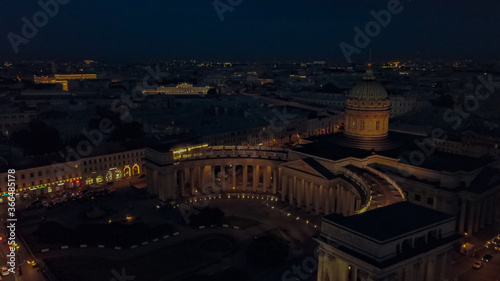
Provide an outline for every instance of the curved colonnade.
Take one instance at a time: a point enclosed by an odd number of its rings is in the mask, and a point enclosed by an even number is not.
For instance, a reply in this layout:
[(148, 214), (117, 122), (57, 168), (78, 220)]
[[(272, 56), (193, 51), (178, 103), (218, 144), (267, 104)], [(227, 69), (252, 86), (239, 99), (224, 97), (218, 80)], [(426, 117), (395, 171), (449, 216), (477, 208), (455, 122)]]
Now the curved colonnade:
[(318, 215), (336, 212), (347, 216), (365, 211), (370, 207), (371, 193), (370, 187), (362, 177), (348, 167), (342, 167), (333, 173), (315, 160), (311, 158), (289, 161), (287, 149), (256, 146), (214, 146), (202, 148), (160, 151), (160, 149), (146, 148), (146, 163), (148, 192), (158, 195), (161, 201), (171, 201), (198, 195), (206, 195), (239, 193), (250, 192), (256, 194), (274, 195), (284, 201)]

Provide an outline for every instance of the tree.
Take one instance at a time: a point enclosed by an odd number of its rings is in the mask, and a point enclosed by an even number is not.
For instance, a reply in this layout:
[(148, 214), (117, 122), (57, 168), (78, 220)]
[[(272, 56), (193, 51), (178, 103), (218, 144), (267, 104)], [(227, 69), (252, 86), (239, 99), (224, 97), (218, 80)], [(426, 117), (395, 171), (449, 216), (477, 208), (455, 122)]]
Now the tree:
[(210, 88), (207, 93), (209, 95), (217, 95), (218, 93), (216, 89), (214, 88)]
[(58, 131), (48, 126), (42, 122), (37, 120), (34, 120), (28, 124), (28, 129), (23, 130), (19, 131), (13, 132), (11, 136), (11, 141), (16, 145), (20, 146), (24, 151), (24, 153), (31, 155), (41, 155), (58, 151), (63, 147)]

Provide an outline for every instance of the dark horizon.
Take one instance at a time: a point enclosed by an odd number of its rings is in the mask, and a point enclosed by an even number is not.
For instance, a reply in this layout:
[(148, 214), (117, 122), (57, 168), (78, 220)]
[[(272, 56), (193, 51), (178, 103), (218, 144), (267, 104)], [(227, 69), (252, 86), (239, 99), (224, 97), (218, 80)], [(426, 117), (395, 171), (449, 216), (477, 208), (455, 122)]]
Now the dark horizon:
[[(19, 0), (15, 2), (0, 4), (1, 31), (0, 50), (3, 60), (76, 60), (91, 59), (102, 61), (121, 62), (181, 59), (207, 61), (292, 61), (324, 60), (336, 62), (346, 62), (339, 45), (343, 42), (354, 46), (355, 27), (362, 29), (375, 18), (369, 12), (385, 10), (393, 0), (373, 1), (362, 3), (319, 1), (311, 3), (300, 1), (281, 1), (270, 3), (262, 1), (243, 1), (228, 11), (218, 14), (212, 1), (162, 3), (155, 1), (144, 3), (111, 0), (104, 2), (74, 0), (58, 5), (59, 11), (38, 29), (38, 34), (17, 45), (19, 52), (15, 53), (8, 36), (14, 34), (22, 37), (23, 16), (33, 22), (33, 15), (43, 10), (36, 1)], [(382, 27), (366, 47), (359, 48), (360, 54), (352, 54), (352, 62), (366, 62), (370, 48), (373, 52), (375, 61), (400, 60), (432, 60), (437, 59), (452, 60), (500, 60), (495, 46), (500, 45), (500, 39), (494, 35), (500, 33), (500, 20), (497, 16), (500, 3), (488, 0), (477, 3), (461, 0), (436, 3), (429, 0), (415, 1), (405, 0), (400, 2), (400, 12), (392, 15), (386, 27)]]

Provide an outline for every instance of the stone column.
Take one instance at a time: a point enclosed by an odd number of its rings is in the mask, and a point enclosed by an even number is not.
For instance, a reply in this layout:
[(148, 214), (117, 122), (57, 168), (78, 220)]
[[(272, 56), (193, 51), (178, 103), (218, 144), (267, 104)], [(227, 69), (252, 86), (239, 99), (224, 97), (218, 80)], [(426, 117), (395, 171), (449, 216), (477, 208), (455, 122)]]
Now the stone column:
[(211, 166), (210, 174), (210, 178), (212, 190), (214, 192), (219, 193), (218, 188), (216, 185), (216, 179), (215, 166)]
[(330, 196), (329, 196), (332, 191), (331, 192), (332, 188), (330, 187), (326, 187), (324, 191), (324, 196), (323, 196), (325, 199), (325, 206), (324, 211), (326, 216), (327, 215), (330, 213), (330, 209), (329, 207), (331, 203), (329, 202), (330, 200)]
[(481, 206), (480, 202), (476, 202), (475, 205), (475, 211), (474, 226), (474, 232), (478, 232), (479, 230), (479, 222), (480, 218)]
[(341, 213), (341, 204), (342, 196), (341, 192), (342, 186), (338, 184), (335, 186), (337, 187), (336, 190), (335, 198), (336, 204), (335, 209), (334, 209), (336, 213)]
[(287, 190), (288, 184), (288, 176), (284, 175), (281, 178), (281, 201), (285, 201), (286, 199)]
[(310, 211), (311, 200), (310, 195), (310, 187), (312, 183), (304, 181), (304, 185), (305, 199), (305, 206), (307, 211)]
[(206, 194), (205, 191), (205, 183), (202, 181), (204, 180), (207, 167), (203, 166), (202, 166), (197, 170), (199, 171), (198, 178), (198, 189), (201, 193)]
[(440, 266), (438, 267), (440, 270), (440, 271), (437, 275), (438, 279), (436, 280), (443, 280), (445, 279), (445, 275), (447, 267), (449, 262), (448, 257), (448, 252), (444, 252), (446, 253), (443, 253), (440, 263)]
[(174, 187), (173, 182), (171, 179), (173, 177), (168, 177), (164, 174), (160, 173), (159, 172), (157, 177), (159, 182), (161, 182), (165, 183), (165, 188), (161, 188), (158, 195), (160, 200), (162, 201), (166, 201), (168, 200), (170, 196), (169, 195)]
[(268, 166), (264, 166), (263, 173), (263, 191), (266, 192), (269, 187), (270, 184), (269, 183), (270, 176), (269, 173), (269, 168)]
[(288, 190), (289, 204), (293, 204), (294, 197), (295, 193), (296, 183), (296, 178), (294, 175), (291, 179), (290, 177), (291, 180), (289, 180), (289, 186)]
[(318, 268), (317, 272), (318, 276), (317, 280), (319, 281), (323, 281), (322, 277), (323, 275), (325, 258), (325, 254), (321, 248), (319, 249), (318, 258)]
[(156, 190), (155, 180), (154, 179), (157, 173), (157, 170), (152, 170), (154, 169), (147, 168), (147, 189), (148, 193), (153, 194), (158, 194)]
[(221, 167), (221, 171), (220, 175), (222, 187), (222, 191), (226, 191), (226, 187), (225, 170), (225, 165), (222, 165)]
[(467, 201), (463, 199), (460, 199), (461, 203), (461, 208), (459, 220), (458, 230), (459, 234), (463, 234), (465, 230), (465, 223), (466, 209), (466, 205)]
[(278, 177), (278, 168), (273, 168), (272, 185), (272, 194), (276, 195), (277, 193)]
[(242, 181), (243, 187), (242, 187), (245, 192), (248, 184), (248, 165), (244, 165), (243, 168), (243, 183)]
[(475, 205), (471, 202), (469, 202), (468, 214), (467, 227), (467, 231), (468, 235), (472, 235), (473, 231), (474, 220), (475, 214), (474, 216), (475, 209)]
[(253, 165), (253, 192), (256, 192), (258, 187), (259, 179), (259, 166), (257, 165)]
[(480, 226), (479, 226), (482, 230), (485, 226), (487, 213), (487, 208), (486, 199), (483, 199), (481, 202), (481, 207), (480, 222)]
[(352, 191), (351, 193), (351, 207), (350, 205), (351, 211), (351, 215), (354, 215), (356, 212), (356, 198), (357, 200), (356, 193), (355, 195)]
[[(177, 174), (179, 178), (178, 182), (179, 186), (181, 189), (185, 188), (186, 185), (185, 180), (185, 170), (184, 168), (177, 171), (176, 170), (176, 174)], [(177, 185), (177, 182), (176, 183)]]
[(315, 208), (315, 214), (318, 215), (320, 214), (320, 205), (321, 195), (321, 191), (323, 187), (324, 186), (320, 185), (316, 187), (315, 188), (315, 202), (314, 200)]
[(304, 187), (304, 179), (301, 179), (300, 182), (298, 190), (297, 201), (297, 206), (299, 207), (303, 205), (303, 201)]
[(235, 187), (236, 187), (236, 167), (238, 166), (234, 165), (233, 164), (232, 171), (232, 186), (233, 184), (232, 188)]
[(346, 202), (347, 208), (347, 214), (350, 215), (348, 216), (353, 215), (354, 210), (353, 209), (353, 201), (354, 197), (353, 193), (349, 190), (347, 190), (347, 198)]
[(425, 280), (432, 280), (437, 275), (436, 272), (436, 266), (435, 268), (436, 262), (436, 257), (435, 255), (431, 257), (427, 260), (427, 268), (424, 281)]
[[(189, 177), (190, 191), (191, 195), (194, 195), (195, 193), (195, 179), (194, 168), (188, 168), (189, 170)], [(185, 185), (184, 183), (181, 183), (181, 190), (183, 190), (185, 189)], [(181, 175), (181, 181), (183, 181), (184, 175), (184, 170), (183, 170)], [(182, 185), (184, 184), (184, 186)]]

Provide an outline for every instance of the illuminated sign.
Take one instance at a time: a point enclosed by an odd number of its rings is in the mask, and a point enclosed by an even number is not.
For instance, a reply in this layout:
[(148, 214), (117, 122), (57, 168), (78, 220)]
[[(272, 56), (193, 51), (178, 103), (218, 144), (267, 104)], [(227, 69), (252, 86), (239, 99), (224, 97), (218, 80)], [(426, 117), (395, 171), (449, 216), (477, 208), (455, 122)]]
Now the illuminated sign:
[(182, 154), (186, 152), (190, 152), (192, 150), (208, 147), (208, 144), (203, 144), (199, 145), (189, 147), (181, 148), (180, 148), (173, 150), (172, 150), (174, 158), (174, 159), (178, 159), (182, 157)]

